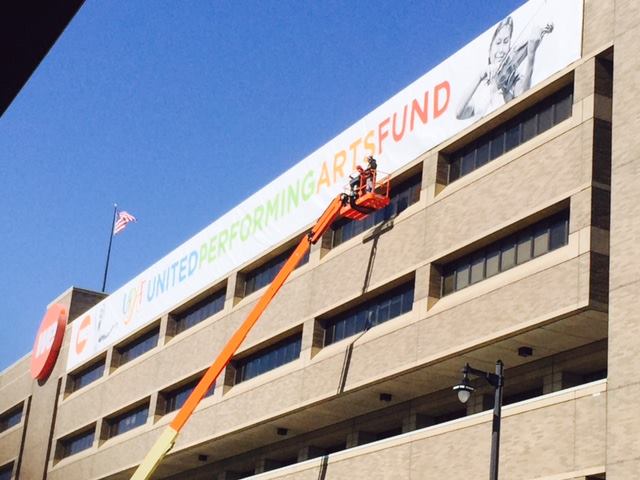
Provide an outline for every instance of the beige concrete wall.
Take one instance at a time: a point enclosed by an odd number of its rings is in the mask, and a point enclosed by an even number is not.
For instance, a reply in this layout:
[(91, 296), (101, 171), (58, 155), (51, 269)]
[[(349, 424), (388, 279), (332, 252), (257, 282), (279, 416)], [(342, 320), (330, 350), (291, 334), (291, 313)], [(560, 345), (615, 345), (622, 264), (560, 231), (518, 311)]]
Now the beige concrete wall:
[[(435, 188), (438, 148), (426, 155), (422, 199), (394, 220), (393, 228), (380, 236), (368, 283), (367, 268), (375, 243), (358, 236), (327, 253), (316, 250), (309, 263), (296, 271), (240, 349), (245, 351), (303, 324), (305, 339), (314, 337), (315, 318), (358, 298), (365, 288), (374, 289), (414, 273), (417, 291), (414, 311), (369, 331), (354, 347), (345, 389), (349, 393), (410, 369), (453, 356), (481, 344), (587, 308), (606, 309), (601, 297), (595, 302), (592, 269), (596, 268), (591, 252), (608, 253), (608, 235), (592, 230), (594, 114), (603, 117), (594, 94), (594, 60), (585, 58), (576, 68), (576, 94), (573, 117), (449, 186)], [(614, 161), (612, 257), (611, 303), (616, 320), (611, 329), (611, 390), (608, 397), (608, 463), (616, 470), (630, 469), (640, 444), (627, 446), (627, 424), (639, 421), (627, 408), (635, 393), (632, 363), (634, 343), (637, 270), (632, 256), (640, 228), (638, 174), (634, 159), (638, 150), (636, 86), (635, 45), (640, 35), (624, 15), (634, 2), (616, 2), (616, 83), (614, 106)], [(260, 291), (237, 303), (229, 291), (224, 312), (170, 339), (161, 336), (159, 347), (78, 392), (59, 398), (54, 441), (146, 397), (154, 399), (157, 392), (204, 369), (257, 301)], [(179, 440), (175, 451), (264, 422), (270, 430), (279, 416), (323, 401), (326, 424), (343, 420), (346, 414), (366, 413), (371, 406), (363, 400), (343, 410), (332, 399), (339, 386), (347, 340), (317, 351), (308, 347), (300, 360), (226, 391), (207, 399)], [(537, 478), (604, 464), (604, 395), (580, 398), (508, 417), (505, 422), (504, 458), (513, 458), (504, 465), (505, 478)], [(426, 306), (430, 264), (564, 200), (571, 205), (570, 245)], [(336, 456), (329, 478), (342, 478), (339, 472), (389, 473), (390, 478), (459, 478), (464, 456), (452, 455), (466, 445), (471, 458), (487, 458), (482, 446), (489, 427), (484, 419), (452, 432), (413, 440), (367, 454)], [(105, 477), (137, 464), (172, 415), (139, 428), (49, 466), (51, 479)], [(35, 387), (28, 374), (28, 358), (0, 374), (0, 412), (37, 392), (34, 414), (37, 420), (28, 442), (30, 453), (46, 450), (55, 387)], [(601, 51), (613, 39), (614, 25), (612, 3), (586, 0), (584, 52)], [(538, 455), (545, 470), (537, 475), (514, 461), (530, 461)], [(531, 437), (509, 440), (509, 428), (535, 431)], [(59, 362), (48, 386), (65, 379), (63, 362)], [(15, 433), (0, 437), (0, 450), (13, 448)], [(507, 106), (485, 123), (496, 123), (510, 110)], [(310, 478), (314, 475), (303, 469), (289, 478)], [(28, 474), (38, 476), (43, 467), (36, 462)], [(451, 142), (460, 142), (471, 128)], [(227, 283), (235, 286), (235, 272)], [(539, 93), (532, 90), (523, 101)], [(66, 358), (66, 343), (60, 358)]]
[[(512, 480), (572, 479), (602, 472), (604, 468), (606, 405), (607, 396), (601, 384), (510, 407), (503, 409), (502, 444), (500, 462), (500, 476)], [(294, 480), (326, 478), (381, 479), (414, 478), (440, 480), (444, 478), (484, 478), (488, 476), (491, 429), (491, 413), (486, 412), (445, 425), (427, 428), (396, 438), (371, 444), (329, 456), (324, 478), (320, 474), (321, 459), (253, 477), (262, 480), (281, 479)]]
[(22, 425), (17, 425), (6, 431), (0, 434), (0, 440), (2, 447), (0, 450), (0, 465), (4, 465), (13, 460), (18, 458), (22, 439), (23, 430)]
[[(588, 255), (580, 255), (577, 246), (568, 246), (554, 262), (538, 271), (534, 261), (522, 268), (533, 269), (517, 281), (506, 280), (491, 291), (432, 312), (413, 312), (373, 330), (359, 341), (353, 351), (352, 364), (346, 384), (348, 390), (429, 360), (467, 344), (486, 332), (497, 332), (511, 328), (517, 331), (519, 318), (552, 317), (557, 309), (576, 310), (588, 305), (588, 291), (580, 287), (588, 284)], [(313, 359), (300, 360), (234, 388), (223, 397), (218, 395), (208, 400), (184, 431), (176, 448), (235, 431), (334, 395), (339, 383), (346, 344), (342, 343), (327, 348)], [(177, 337), (162, 351), (149, 354), (116, 372), (111, 377), (72, 395), (60, 404), (56, 436), (61, 436), (136, 401), (168, 382), (167, 371), (186, 376), (202, 365), (207, 355), (192, 355), (197, 345), (205, 352), (207, 340), (214, 340), (206, 330), (225, 320), (220, 320), (181, 340)], [(74, 458), (62, 461), (53, 471), (62, 478), (74, 471), (75, 465), (91, 464), (96, 477), (134, 464), (141, 458), (151, 441), (166, 424), (163, 419), (154, 428), (150, 424), (128, 435), (108, 441), (90, 456)], [(184, 362), (176, 362), (176, 348), (185, 350)], [(344, 419), (336, 411), (335, 418), (327, 418), (328, 422)], [(498, 314), (494, 309), (495, 303), (505, 306)], [(100, 470), (96, 465), (108, 465), (110, 470)], [(176, 365), (187, 364), (183, 371)], [(122, 449), (125, 454), (113, 456)], [(173, 362), (173, 370), (167, 365)]]
[[(0, 456), (15, 457), (22, 448), (23, 454), (17, 474), (23, 479), (42, 478), (48, 465), (48, 455), (52, 453), (50, 440), (55, 421), (55, 415), (58, 399), (58, 385), (64, 376), (66, 353), (68, 346), (68, 334), (65, 338), (56, 363), (49, 377), (43, 382), (37, 382), (31, 376), (30, 369), (31, 355), (26, 356), (18, 362), (7, 369), (0, 376), (0, 412), (7, 410), (20, 402), (24, 402), (22, 421), (19, 425), (0, 435)], [(102, 296), (96, 293), (71, 288), (51, 303), (61, 303), (75, 315), (83, 308), (93, 305)]]
[(640, 6), (637, 1), (615, 1), (614, 50), (613, 143), (612, 164), (611, 267), (610, 289), (609, 376), (611, 387), (607, 409), (607, 480), (635, 478), (639, 472), (637, 460), (640, 456), (640, 443), (636, 434), (640, 426), (640, 417), (633, 406), (639, 392), (634, 352), (640, 349), (638, 307), (640, 300), (640, 276), (636, 253), (640, 236), (640, 163), (638, 155), (640, 151), (640, 104), (637, 99), (640, 83), (640, 60), (637, 54), (640, 40)]
[[(424, 306), (371, 332), (353, 350), (352, 365), (346, 384), (346, 390), (378, 380), (466, 345), (484, 333), (518, 329), (521, 320), (533, 318), (551, 318), (558, 313), (581, 309), (589, 304), (589, 266), (588, 245), (580, 247), (580, 231), (588, 230), (590, 206), (589, 183), (591, 162), (587, 148), (592, 130), (591, 120), (582, 118), (583, 107), (578, 105), (573, 119), (547, 133), (543, 143), (524, 146), (481, 177), (461, 180), (452, 193), (446, 189), (435, 198), (425, 199), (396, 219), (393, 229), (380, 236), (370, 282), (372, 288), (385, 284), (452, 250), (502, 228), (559, 201), (569, 199), (576, 214), (572, 219), (572, 245), (493, 279), (490, 291), (481, 284), (439, 303), (429, 313)], [(217, 351), (260, 296), (255, 294), (237, 304), (228, 315), (217, 315), (214, 320), (177, 336), (165, 345), (114, 371), (108, 378), (68, 397), (59, 406), (56, 439), (118, 410), (204, 368), (213, 352)], [(185, 430), (176, 448), (251, 425), (335, 394), (344, 360), (345, 343), (329, 348), (315, 359), (307, 358), (234, 389), (224, 396), (217, 395)], [(361, 295), (372, 245), (354, 239), (306, 266), (299, 268), (247, 340), (245, 349)], [(145, 452), (148, 442), (141, 439), (157, 435), (166, 422), (154, 427), (149, 424), (126, 437), (111, 440), (78, 463), (92, 462), (93, 474), (100, 476), (135, 464)], [(72, 457), (53, 469), (68, 475), (76, 461)], [(101, 471), (99, 464), (110, 467)]]

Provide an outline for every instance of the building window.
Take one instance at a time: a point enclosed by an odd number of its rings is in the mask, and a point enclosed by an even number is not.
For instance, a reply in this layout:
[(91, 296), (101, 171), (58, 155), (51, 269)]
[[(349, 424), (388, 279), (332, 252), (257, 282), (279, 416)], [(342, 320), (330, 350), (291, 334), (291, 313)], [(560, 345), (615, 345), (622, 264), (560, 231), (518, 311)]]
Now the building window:
[(13, 468), (14, 465), (12, 461), (11, 463), (4, 465), (0, 467), (0, 480), (12, 480)]
[[(245, 274), (244, 289), (244, 296), (247, 296), (271, 283), (284, 264), (296, 248), (294, 247), (284, 252), (260, 266), (250, 271)], [(298, 267), (307, 263), (309, 259), (309, 252), (308, 250), (299, 263)]]
[(281, 341), (274, 345), (258, 352), (254, 354), (241, 359), (235, 362), (236, 373), (235, 384), (250, 379), (293, 361), (299, 358), (301, 350), (301, 344), (302, 334), (299, 333)]
[(157, 327), (124, 345), (115, 349), (117, 354), (114, 359), (115, 366), (120, 366), (138, 357), (156, 347), (158, 343), (159, 335), (159, 327)]
[(382, 294), (339, 315), (324, 322), (325, 328), (325, 337), (324, 344), (328, 345), (361, 332), (369, 328), (385, 322), (410, 311), (413, 305), (414, 297), (414, 282), (412, 281)]
[(91, 429), (70, 436), (59, 441), (60, 454), (60, 458), (65, 458), (90, 448), (93, 446), (95, 433), (95, 425)]
[(105, 368), (105, 360), (104, 358), (99, 361), (77, 372), (70, 375), (68, 381), (68, 393), (74, 392), (97, 380), (103, 376)]
[(396, 185), (392, 185), (390, 191), (390, 204), (382, 210), (375, 211), (364, 219), (359, 221), (348, 219), (343, 219), (336, 222), (332, 228), (331, 245), (332, 248), (337, 246), (365, 231), (379, 224), (396, 216), (409, 206), (419, 201), (420, 194), (422, 173), (421, 172)]
[(448, 184), (482, 166), (514, 148), (531, 139), (570, 117), (572, 113), (573, 93), (573, 84), (564, 88), (518, 115), (514, 118), (459, 150), (450, 155), (448, 178)]
[(223, 310), (225, 301), (226, 289), (222, 289), (213, 293), (189, 308), (182, 312), (172, 315), (172, 317), (175, 327), (175, 335), (197, 324), (217, 313)]
[(568, 240), (568, 232), (569, 212), (566, 210), (533, 225), (515, 234), (509, 236), (469, 255), (443, 266), (442, 289), (442, 296), (452, 293), (549, 252), (567, 244)]
[[(164, 401), (164, 407), (161, 414), (166, 414), (174, 411), (180, 409), (191, 394), (201, 378), (200, 377), (193, 380), (188, 383), (163, 393), (161, 395)], [(215, 391), (215, 381), (213, 384), (205, 394), (205, 398), (211, 396)]]
[[(504, 396), (502, 404), (506, 406), (515, 403), (527, 400), (538, 397), (543, 395), (543, 388), (541, 385), (530, 389), (509, 394)], [(493, 402), (492, 402), (489, 408), (493, 408)]]
[(142, 425), (146, 424), (149, 411), (149, 401), (131, 410), (105, 420), (106, 424), (106, 438), (111, 438), (131, 430)]
[(19, 424), (21, 422), (23, 409), (23, 403), (21, 403), (1, 415), (0, 416), (0, 432), (7, 430), (12, 427)]

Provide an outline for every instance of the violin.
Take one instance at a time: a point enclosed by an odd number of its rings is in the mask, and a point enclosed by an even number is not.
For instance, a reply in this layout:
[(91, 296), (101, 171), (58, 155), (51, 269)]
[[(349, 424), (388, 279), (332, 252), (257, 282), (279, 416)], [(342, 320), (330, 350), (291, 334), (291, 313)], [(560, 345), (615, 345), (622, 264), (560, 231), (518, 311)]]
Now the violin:
[[(510, 50), (502, 62), (495, 75), (495, 81), (497, 88), (505, 94), (509, 93), (513, 94), (513, 90), (519, 77), (517, 71), (519, 67), (524, 60), (530, 54), (529, 49), (532, 42), (527, 41), (522, 44)], [(553, 32), (553, 24), (547, 24), (545, 28), (541, 30), (539, 38), (536, 41), (536, 48), (545, 34)], [(533, 55), (535, 51), (534, 47), (534, 52), (530, 53)]]

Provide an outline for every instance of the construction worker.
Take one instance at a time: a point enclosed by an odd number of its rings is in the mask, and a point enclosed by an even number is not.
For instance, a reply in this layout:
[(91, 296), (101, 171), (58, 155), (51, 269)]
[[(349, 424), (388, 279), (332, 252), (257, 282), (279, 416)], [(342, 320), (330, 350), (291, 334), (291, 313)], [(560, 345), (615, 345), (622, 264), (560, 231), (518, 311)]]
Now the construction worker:
[(361, 180), (366, 176), (366, 171), (359, 165), (355, 168), (358, 170), (349, 176), (350, 180), (349, 183), (350, 191), (350, 195), (354, 200), (358, 196), (361, 184)]
[(366, 158), (368, 166), (366, 170), (364, 170), (364, 176), (366, 185), (365, 190), (368, 194), (369, 193), (373, 192), (375, 186), (375, 182), (377, 166), (377, 162), (375, 158), (371, 155)]
[(349, 200), (353, 205), (356, 199), (363, 193), (370, 193), (374, 191), (377, 165), (377, 162), (373, 156), (369, 155), (366, 159), (367, 163), (367, 168), (365, 169), (358, 165), (355, 172), (349, 176)]

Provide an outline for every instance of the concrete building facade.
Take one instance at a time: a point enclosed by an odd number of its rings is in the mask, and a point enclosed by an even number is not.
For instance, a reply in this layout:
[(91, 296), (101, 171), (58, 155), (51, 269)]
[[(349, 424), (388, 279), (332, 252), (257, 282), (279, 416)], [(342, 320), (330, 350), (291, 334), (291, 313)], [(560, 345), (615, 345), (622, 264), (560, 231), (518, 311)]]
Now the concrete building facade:
[[(640, 6), (632, 0), (584, 0), (581, 58), (392, 173), (392, 210), (362, 227), (342, 222), (311, 249), (308, 259), (295, 271), (195, 413), (153, 478), (237, 479), (409, 478), (413, 479), (480, 478), (488, 476), (493, 390), (479, 380), (468, 404), (461, 404), (452, 390), (465, 363), (490, 372), (499, 358), (506, 366), (500, 466), (501, 478), (526, 480), (631, 479), (640, 477), (640, 417), (633, 402), (640, 392), (633, 359), (640, 348), (636, 306), (640, 297), (640, 263), (635, 255), (640, 236), (640, 103), (634, 97), (640, 90)], [(46, 382), (32, 380), (29, 354), (0, 374), (0, 478), (95, 479), (128, 479), (195, 383), (258, 299), (270, 275), (303, 232), (296, 233), (266, 255), (251, 260), (172, 307), (156, 319), (78, 367), (66, 370), (71, 335), (66, 335), (57, 363)], [(69, 308), (69, 330), (103, 295), (73, 287), (55, 301)]]

